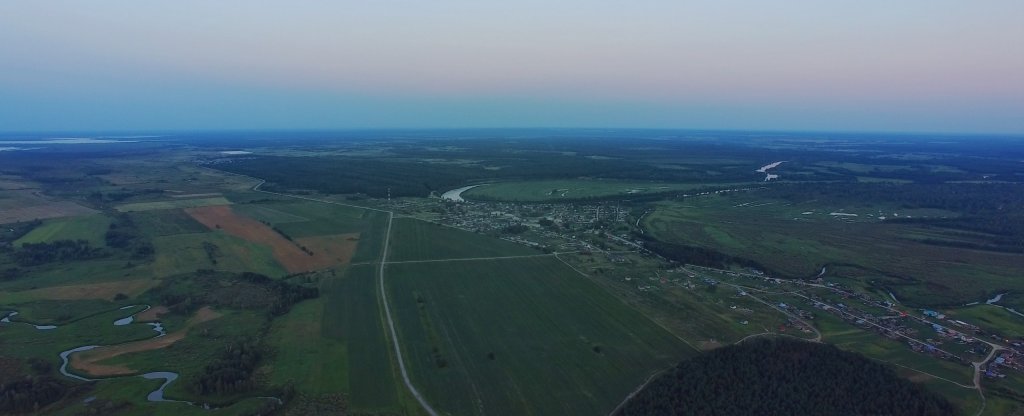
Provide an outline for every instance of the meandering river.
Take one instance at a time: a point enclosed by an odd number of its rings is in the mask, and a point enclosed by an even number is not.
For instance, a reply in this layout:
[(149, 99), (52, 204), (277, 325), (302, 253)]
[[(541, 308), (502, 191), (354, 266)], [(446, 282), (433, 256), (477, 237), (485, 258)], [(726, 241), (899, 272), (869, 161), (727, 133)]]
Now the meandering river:
[(477, 187), (482, 185), (470, 185), (448, 191), (442, 194), (441, 198), (444, 200), (449, 200), (457, 202), (463, 202), (465, 201), (461, 196), (462, 193), (470, 189)]
[[(210, 405), (204, 404), (200, 405), (187, 401), (168, 399), (164, 397), (165, 389), (180, 377), (178, 373), (166, 371), (157, 371), (134, 376), (108, 377), (102, 379), (133, 377), (140, 377), (148, 380), (159, 379), (165, 380), (158, 389), (148, 393), (146, 400), (152, 402), (169, 402), (184, 403), (206, 409), (211, 409)], [(102, 347), (101, 345), (86, 345), (69, 349), (60, 353), (61, 363), (59, 370), (60, 374), (73, 379), (89, 382), (103, 380), (99, 378), (91, 378), (72, 373), (69, 369), (71, 354), (87, 351)], [(149, 309), (151, 305), (144, 305), (143, 309), (123, 318), (118, 319), (113, 322), (113, 326), (123, 326), (133, 323), (136, 315)], [(167, 335), (160, 321), (147, 323), (157, 334), (152, 338), (157, 338)], [(17, 315), (17, 311), (7, 314), (0, 322), (10, 323), (10, 317)], [(256, 397), (260, 399), (272, 400), (280, 404), (284, 403), (279, 397)], [(122, 310), (132, 308), (139, 305), (131, 305), (120, 308)], [(43, 329), (47, 327), (58, 328), (54, 326), (41, 326), (35, 325), (36, 328)], [(113, 346), (122, 344), (114, 344)]]

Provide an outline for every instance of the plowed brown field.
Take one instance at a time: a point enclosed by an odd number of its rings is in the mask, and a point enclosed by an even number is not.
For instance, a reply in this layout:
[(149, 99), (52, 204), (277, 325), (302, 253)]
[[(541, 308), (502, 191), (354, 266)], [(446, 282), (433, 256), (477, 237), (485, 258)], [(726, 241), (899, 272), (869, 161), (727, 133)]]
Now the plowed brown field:
[[(269, 246), (275, 259), (290, 273), (297, 273), (318, 270), (346, 263), (350, 260), (358, 241), (358, 234), (346, 234), (300, 238), (293, 243), (267, 225), (256, 220), (236, 213), (227, 205), (188, 208), (185, 211), (199, 222), (214, 230), (219, 229), (231, 235), (259, 244)], [(310, 255), (299, 248), (300, 244), (314, 253)]]

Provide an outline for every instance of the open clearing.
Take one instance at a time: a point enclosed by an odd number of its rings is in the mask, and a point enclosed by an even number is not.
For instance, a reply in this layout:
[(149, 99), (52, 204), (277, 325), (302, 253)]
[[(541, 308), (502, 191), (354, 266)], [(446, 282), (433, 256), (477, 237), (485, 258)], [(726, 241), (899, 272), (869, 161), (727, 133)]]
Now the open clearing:
[(56, 240), (87, 240), (94, 246), (101, 247), (105, 245), (103, 237), (110, 223), (110, 218), (102, 215), (87, 215), (73, 218), (65, 218), (48, 220), (14, 242), (15, 247), (27, 243), (33, 243), (50, 242)]
[(35, 191), (4, 191), (0, 200), (0, 224), (4, 224), (42, 219), (79, 216), (98, 213), (97, 211), (68, 201), (60, 200), (53, 200), (40, 196)]
[(106, 346), (70, 355), (70, 366), (92, 376), (110, 376), (134, 374), (136, 370), (120, 365), (113, 365), (101, 364), (102, 361), (127, 354), (165, 348), (185, 338), (190, 328), (198, 324), (218, 318), (222, 315), (206, 306), (198, 310), (193, 317), (189, 319), (184, 327), (165, 336), (113, 346)]
[(322, 340), (314, 341), (328, 345), (333, 342), (343, 343), (347, 361), (345, 373), (335, 374), (331, 382), (349, 386), (350, 412), (397, 412), (399, 405), (399, 389), (405, 389), (396, 378), (390, 351), (391, 346), (386, 337), (381, 315), (381, 306), (378, 300), (376, 280), (377, 267), (373, 265), (356, 265), (348, 268), (342, 276), (331, 278), (322, 283), (321, 294), (324, 304), (321, 332)]
[(274, 384), (283, 385), (291, 383), (299, 390), (311, 394), (327, 394), (349, 391), (348, 380), (349, 364), (346, 341), (324, 336), (323, 320), (325, 304), (323, 297), (306, 301), (294, 306), (288, 314), (274, 321), (268, 334), (267, 340), (275, 352), (273, 364), (270, 370), (270, 378)]
[[(270, 276), (282, 276), (288, 272), (276, 261), (270, 247), (256, 243), (222, 232), (205, 232), (197, 234), (181, 234), (154, 238), (153, 242), (157, 252), (156, 257), (151, 267), (155, 274), (162, 276), (193, 272), (197, 269), (207, 269), (238, 272), (250, 271)], [(206, 249), (207, 243), (215, 245), (217, 253), (212, 260)]]
[(154, 237), (158, 237), (182, 234), (203, 233), (208, 231), (207, 227), (197, 221), (180, 209), (168, 210), (138, 211), (130, 213), (130, 217), (147, 236)]
[(116, 209), (121, 212), (127, 212), (172, 209), (189, 208), (198, 207), (224, 205), (231, 204), (225, 197), (214, 197), (212, 198), (182, 199), (161, 201), (133, 203), (116, 206)]
[(665, 368), (694, 353), (688, 346), (635, 310), (552, 257), (518, 259), (392, 264), (386, 267), (386, 281), (404, 351), (414, 383), (437, 409), (452, 414), (606, 414), (652, 373)]
[[(198, 221), (212, 230), (220, 230), (254, 243), (266, 245), (271, 248), (274, 258), (290, 273), (308, 272), (342, 264), (349, 260), (354, 252), (358, 236), (348, 235), (301, 239), (295, 242), (290, 241), (270, 227), (256, 220), (239, 215), (226, 205), (204, 207), (190, 208), (185, 211)], [(305, 245), (303, 241), (307, 242), (312, 246), (306, 246), (313, 254), (303, 251), (297, 244)]]

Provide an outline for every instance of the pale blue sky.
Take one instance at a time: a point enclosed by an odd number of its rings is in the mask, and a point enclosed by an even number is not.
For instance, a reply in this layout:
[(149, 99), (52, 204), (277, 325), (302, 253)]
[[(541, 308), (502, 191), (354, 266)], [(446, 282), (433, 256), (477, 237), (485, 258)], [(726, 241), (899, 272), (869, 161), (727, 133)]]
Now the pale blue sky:
[(938, 0), (864, 1), (610, 1), (606, 0), (518, 1), (197, 1), (95, 1), (0, 2), (0, 130), (90, 130), (420, 127), (675, 127), (684, 128), (981, 132), (1024, 132), (1024, 0), (992, 0), (980, 2)]

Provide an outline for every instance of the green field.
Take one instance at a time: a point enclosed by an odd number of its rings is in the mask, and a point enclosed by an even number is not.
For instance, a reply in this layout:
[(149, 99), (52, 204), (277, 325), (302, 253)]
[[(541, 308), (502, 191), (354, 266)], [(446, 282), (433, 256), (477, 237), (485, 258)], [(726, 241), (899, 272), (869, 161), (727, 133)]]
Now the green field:
[(231, 203), (225, 197), (212, 197), (210, 198), (182, 199), (147, 202), (130, 203), (117, 206), (116, 209), (121, 212), (147, 211), (152, 210), (177, 209), (217, 205), (226, 205)]
[(404, 352), (414, 383), (438, 410), (453, 414), (605, 414), (649, 375), (693, 354), (694, 350), (627, 305), (553, 258), (520, 259), (399, 264), (387, 266), (387, 286)]
[[(950, 238), (935, 230), (910, 224), (881, 223), (876, 217), (908, 212), (897, 208), (867, 205), (854, 202), (844, 204), (809, 201), (801, 204), (791, 204), (784, 201), (759, 198), (756, 192), (743, 195), (691, 198), (682, 201), (660, 203), (641, 223), (644, 229), (660, 241), (707, 248), (731, 256), (752, 260), (783, 276), (800, 277), (814, 276), (826, 265), (832, 266), (832, 275), (868, 280), (889, 288), (902, 301), (912, 305), (940, 305), (961, 304), (986, 298), (993, 290), (1024, 288), (1024, 282), (1006, 277), (1014, 275), (1024, 263), (1024, 255), (927, 244), (918, 241), (923, 238)], [(942, 214), (941, 211), (913, 210), (914, 216)], [(856, 217), (830, 214), (839, 212), (849, 214), (858, 213)], [(957, 239), (969, 238), (958, 234)]]
[(547, 180), (512, 182), (502, 182), (486, 184), (473, 188), (462, 193), (463, 198), (510, 201), (551, 201), (635, 195), (693, 189), (709, 185), (703, 184), (683, 184), (675, 183), (585, 179), (575, 179), (573, 180)]
[(297, 305), (286, 315), (274, 321), (268, 334), (267, 341), (274, 351), (273, 365), (271, 367), (271, 383), (278, 385), (293, 384), (298, 390), (315, 395), (349, 391), (349, 362), (345, 342), (324, 336), (324, 320), (325, 300), (321, 298), (303, 302)]
[[(560, 254), (559, 257), (590, 276), (593, 280), (671, 330), (694, 346), (701, 349), (711, 348), (735, 342), (746, 336), (765, 332), (778, 327), (786, 322), (786, 316), (747, 296), (739, 296), (736, 290), (725, 285), (712, 287), (704, 283), (701, 279), (680, 271), (666, 272), (662, 263), (635, 253), (617, 254), (616, 258), (626, 259), (626, 263), (617, 263), (609, 260), (609, 256), (594, 253), (588, 254)], [(722, 281), (729, 281), (726, 276), (717, 274), (712, 277)]]
[(409, 261), (510, 256), (536, 255), (542, 252), (523, 245), (496, 239), (492, 237), (461, 230), (411, 218), (396, 218), (393, 223), (389, 257), (389, 261)]
[(386, 337), (377, 295), (376, 267), (372, 265), (352, 266), (340, 277), (329, 279), (322, 285), (321, 296), (324, 300), (321, 335), (325, 342), (343, 343), (348, 361), (344, 367), (347, 373), (332, 375), (338, 378), (332, 382), (349, 385), (350, 405), (353, 410), (364, 412), (394, 412), (400, 408), (398, 390), (404, 388), (395, 376), (391, 353), (391, 345)]
[[(179, 234), (152, 238), (157, 253), (154, 261), (150, 267), (157, 276), (165, 276), (195, 271), (199, 269), (206, 269), (241, 272), (249, 271), (273, 277), (283, 276), (287, 273), (274, 258), (270, 247), (247, 241), (220, 231), (191, 234)], [(204, 247), (204, 243), (214, 244), (218, 249), (219, 255), (214, 256), (215, 264), (211, 259)]]
[[(129, 416), (177, 416), (193, 414), (198, 414), (214, 416), (222, 416), (254, 414), (267, 399), (253, 398), (242, 400), (229, 406), (206, 410), (184, 403), (162, 402), (148, 402), (145, 397), (160, 386), (164, 380), (147, 380), (137, 376), (132, 376), (101, 381), (93, 384), (93, 390), (74, 398), (78, 400), (61, 403), (62, 409), (54, 409), (46, 414), (57, 416), (76, 416), (87, 414), (87, 405), (82, 401), (88, 397), (95, 397), (101, 400), (108, 400), (121, 403), (127, 403), (131, 405), (117, 411), (116, 415)], [(108, 414), (100, 410), (97, 414)], [(174, 382), (181, 383), (181, 379)]]
[[(373, 216), (375, 212), (363, 209), (310, 201), (296, 201), (298, 202), (248, 204), (241, 212), (253, 212), (256, 219), (269, 222), (284, 231), (289, 235), (297, 238), (301, 237), (358, 232), (362, 231), (367, 218)], [(273, 210), (273, 215), (271, 215), (267, 208)]]
[(141, 306), (131, 310), (120, 310), (115, 307), (110, 310), (95, 314), (51, 330), (39, 330), (28, 324), (2, 324), (3, 335), (0, 339), (0, 355), (18, 358), (39, 357), (49, 361), (55, 368), (60, 366), (59, 352), (83, 345), (107, 345), (150, 338), (156, 335), (150, 326), (142, 324), (132, 324), (114, 327), (113, 322), (141, 309)]
[(141, 279), (152, 279), (154, 271), (149, 264), (140, 264), (122, 259), (104, 259), (50, 264), (39, 268), (36, 276), (30, 279), (17, 279), (9, 281), (0, 281), (0, 293), (8, 291), (20, 291), (53, 286), (75, 285), (102, 282)]
[(831, 315), (822, 314), (815, 321), (816, 327), (822, 332), (824, 341), (844, 349), (861, 353), (871, 358), (896, 365), (908, 367), (927, 374), (944, 378), (963, 385), (972, 385), (973, 369), (970, 365), (955, 363), (931, 357), (925, 354), (912, 351), (903, 343), (879, 336), (872, 332), (853, 326)]
[(958, 319), (966, 321), (979, 326), (989, 332), (997, 333), (1008, 338), (1024, 338), (1024, 317), (1012, 313), (1000, 307), (982, 304), (974, 306), (951, 310), (947, 312), (951, 319)]
[(46, 220), (41, 226), (37, 227), (27, 234), (14, 242), (16, 246), (27, 243), (33, 243), (48, 242), (56, 240), (87, 240), (94, 246), (104, 246), (103, 236), (111, 221), (109, 217), (102, 215), (87, 215), (77, 217)]
[(129, 214), (134, 223), (148, 236), (153, 237), (157, 237), (182, 234), (203, 233), (209, 231), (207, 227), (197, 221), (180, 209), (167, 210), (137, 211)]

